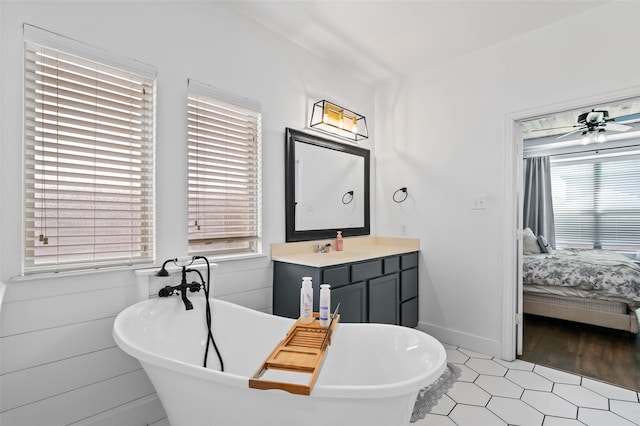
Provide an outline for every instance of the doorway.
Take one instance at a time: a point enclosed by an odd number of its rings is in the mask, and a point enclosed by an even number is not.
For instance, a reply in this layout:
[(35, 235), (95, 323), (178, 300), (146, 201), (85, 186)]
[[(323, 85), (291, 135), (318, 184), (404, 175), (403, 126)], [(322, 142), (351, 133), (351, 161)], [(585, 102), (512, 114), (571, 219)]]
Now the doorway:
[[(640, 372), (636, 378), (634, 373), (640, 371), (640, 338), (628, 332), (612, 330), (605, 327), (543, 316), (523, 314), (522, 251), (523, 242), (522, 233), (517, 233), (517, 246), (515, 274), (518, 284), (514, 295), (516, 319), (517, 324), (514, 329), (515, 352), (518, 358), (535, 363), (591, 377), (640, 391)], [(569, 132), (581, 138), (583, 130), (577, 122), (576, 117), (594, 106), (596, 110), (612, 110), (610, 117), (619, 117), (621, 105), (632, 101), (640, 96), (637, 88), (622, 93), (577, 101), (570, 104), (532, 111), (519, 117), (513, 117), (514, 129), (514, 156), (516, 163), (511, 173), (515, 177), (516, 223), (519, 230), (523, 229), (523, 180), (522, 163), (527, 153), (527, 141), (536, 140), (529, 144), (529, 151), (547, 152), (554, 148), (556, 153), (568, 153), (575, 148), (570, 147), (571, 135), (562, 136)], [(613, 148), (620, 148), (628, 142), (616, 142)], [(582, 151), (595, 150), (587, 146), (581, 146)], [(612, 141), (623, 141), (623, 138), (610, 137)], [(532, 138), (533, 128), (539, 137)], [(640, 146), (640, 134), (635, 144)], [(613, 136), (613, 128), (608, 133)], [(598, 151), (605, 146), (600, 145)]]

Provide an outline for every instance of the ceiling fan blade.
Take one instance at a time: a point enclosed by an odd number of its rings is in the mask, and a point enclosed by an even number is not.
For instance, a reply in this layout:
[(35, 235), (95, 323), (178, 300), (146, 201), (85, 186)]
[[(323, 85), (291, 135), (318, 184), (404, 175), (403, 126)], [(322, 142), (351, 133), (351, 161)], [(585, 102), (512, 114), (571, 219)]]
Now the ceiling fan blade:
[(566, 125), (568, 126), (564, 126), (547, 128), (532, 129), (531, 132), (544, 131), (556, 130), (561, 129), (563, 129), (577, 127), (579, 126)]
[(620, 132), (624, 132), (629, 130), (633, 128), (634, 127), (622, 124), (609, 122), (604, 125), (606, 130), (610, 130)]
[(580, 127), (568, 133), (566, 133), (554, 139), (560, 139), (568, 136), (581, 131), (586, 130), (586, 127)]
[(616, 117), (611, 120), (617, 123), (632, 123), (639, 122), (640, 120), (640, 113), (636, 113), (634, 114), (630, 114)]

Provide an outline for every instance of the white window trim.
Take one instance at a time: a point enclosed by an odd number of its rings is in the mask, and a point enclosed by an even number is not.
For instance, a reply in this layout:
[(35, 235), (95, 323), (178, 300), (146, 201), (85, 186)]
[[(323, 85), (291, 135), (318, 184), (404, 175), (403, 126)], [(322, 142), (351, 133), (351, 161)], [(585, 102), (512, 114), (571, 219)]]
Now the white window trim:
[[(150, 146), (145, 151), (149, 152), (150, 164), (145, 168), (146, 172), (150, 200), (147, 204), (150, 213), (149, 238), (149, 255), (135, 261), (126, 260), (116, 261), (111, 260), (90, 262), (83, 261), (61, 265), (57, 263), (45, 266), (27, 265), (25, 261), (27, 234), (25, 233), (27, 216), (24, 210), (22, 216), (23, 231), (22, 236), (23, 253), (22, 272), (23, 276), (31, 275), (44, 276), (51, 274), (65, 273), (70, 275), (95, 272), (97, 270), (112, 270), (127, 269), (155, 263), (155, 223), (155, 110), (156, 77), (157, 73), (155, 68), (140, 62), (109, 53), (81, 42), (59, 35), (25, 23), (23, 29), (24, 40), (25, 44), (38, 45), (51, 50), (58, 50), (66, 55), (70, 55), (111, 67), (152, 80), (152, 87), (153, 91), (150, 108), (152, 115), (149, 119), (151, 126), (147, 133)], [(23, 124), (25, 131), (23, 138), (25, 145), (23, 164), (26, 164), (26, 155), (27, 139), (26, 128)], [(26, 198), (27, 184), (23, 181), (23, 194)], [(26, 95), (26, 83), (23, 79), (23, 91)], [(23, 105), (23, 109), (26, 113), (27, 106)], [(23, 71), (26, 76), (27, 69)]]
[[(189, 93), (194, 93), (225, 104), (230, 104), (248, 110), (256, 114), (256, 153), (257, 157), (256, 162), (256, 205), (257, 209), (256, 216), (256, 239), (253, 243), (253, 249), (238, 250), (232, 249), (228, 251), (220, 250), (203, 251), (194, 249), (191, 245), (191, 231), (188, 235), (189, 254), (195, 254), (204, 255), (217, 261), (230, 259), (251, 257), (262, 253), (262, 140), (261, 117), (262, 108), (261, 103), (247, 98), (241, 97), (233, 93), (190, 79), (187, 83)], [(189, 140), (187, 145), (191, 146), (191, 141)], [(189, 228), (194, 224), (189, 223)]]

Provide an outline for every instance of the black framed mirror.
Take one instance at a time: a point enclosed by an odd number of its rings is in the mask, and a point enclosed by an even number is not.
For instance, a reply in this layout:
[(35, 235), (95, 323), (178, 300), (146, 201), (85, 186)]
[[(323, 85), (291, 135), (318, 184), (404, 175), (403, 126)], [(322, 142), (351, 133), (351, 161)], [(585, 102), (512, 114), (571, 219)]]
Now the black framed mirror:
[(336, 233), (339, 229), (344, 237), (370, 234), (370, 150), (353, 145), (345, 144), (293, 129), (287, 128), (285, 136), (285, 196), (286, 242), (303, 241), (336, 237)]

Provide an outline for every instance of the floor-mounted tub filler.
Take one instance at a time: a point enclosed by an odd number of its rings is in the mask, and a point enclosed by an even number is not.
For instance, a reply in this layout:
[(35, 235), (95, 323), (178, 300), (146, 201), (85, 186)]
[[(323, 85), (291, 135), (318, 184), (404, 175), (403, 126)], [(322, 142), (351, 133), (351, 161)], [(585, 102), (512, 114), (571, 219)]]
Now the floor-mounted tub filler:
[[(309, 396), (289, 393), (281, 390), (262, 390), (249, 388), (249, 380), (274, 348), (280, 343), (296, 320), (271, 315), (219, 300), (211, 299), (212, 331), (224, 363), (224, 372), (219, 371), (220, 366), (215, 354), (209, 356), (208, 368), (202, 367), (204, 350), (207, 340), (204, 297), (192, 298), (194, 309), (186, 311), (180, 298), (153, 298), (125, 308), (116, 318), (113, 332), (116, 343), (127, 353), (138, 359), (152, 382), (164, 407), (171, 426), (256, 425), (274, 426), (345, 425), (389, 426), (408, 425), (418, 391), (438, 379), (446, 367), (446, 353), (443, 346), (432, 336), (410, 328), (381, 324), (339, 324), (335, 329), (317, 380)], [(285, 380), (297, 380), (294, 376)]]

